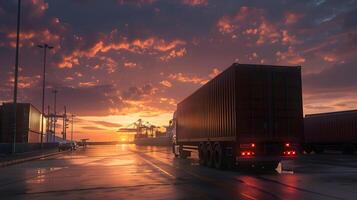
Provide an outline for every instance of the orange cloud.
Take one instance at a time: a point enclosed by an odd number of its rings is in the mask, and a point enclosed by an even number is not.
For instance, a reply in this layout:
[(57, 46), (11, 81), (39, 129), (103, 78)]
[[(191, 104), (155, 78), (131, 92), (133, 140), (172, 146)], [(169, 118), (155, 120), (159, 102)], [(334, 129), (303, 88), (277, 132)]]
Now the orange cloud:
[(136, 63), (132, 62), (124, 62), (124, 67), (129, 68), (134, 68), (138, 65)]
[(323, 56), (323, 60), (329, 62), (335, 62), (337, 60), (337, 56), (333, 54), (327, 54)]
[(279, 62), (286, 62), (290, 64), (300, 64), (305, 62), (306, 60), (305, 58), (300, 55), (290, 46), (286, 52), (282, 52), (280, 51), (276, 52), (277, 60)]
[(223, 34), (229, 34), (233, 39), (238, 38), (238, 34), (241, 33), (248, 36), (255, 36), (251, 39), (255, 39), (255, 44), (260, 45), (267, 43), (273, 44), (279, 42), (288, 45), (297, 43), (295, 36), (290, 33), (286, 30), (282, 30), (277, 23), (272, 22), (267, 19), (266, 14), (263, 9), (258, 9), (258, 8), (242, 6), (236, 14), (232, 16), (227, 15), (220, 18), (217, 24), (218, 30)]
[[(50, 52), (57, 51), (57, 49), (58, 49), (61, 37), (57, 34), (52, 32), (51, 33), (49, 29), (45, 29), (43, 30), (35, 32), (33, 31), (24, 32), (20, 33), (20, 40), (21, 38), (20, 47), (26, 46), (24, 47), (32, 47), (38, 44), (35, 43), (48, 42), (53, 46), (55, 46), (55, 48)], [(11, 32), (6, 35), (9, 40), (7, 45), (13, 48), (17, 47), (16, 46), (16, 42), (15, 41), (17, 36), (16, 32)]]
[(289, 25), (292, 24), (296, 23), (302, 16), (303, 15), (291, 12), (287, 12), (286, 14), (285, 12), (285, 24)]
[(277, 27), (264, 19), (263, 20), (258, 29), (259, 30), (258, 33), (259, 37), (257, 41), (256, 40), (256, 44), (260, 45), (265, 43), (267, 41), (271, 42), (269, 43), (274, 43), (278, 42), (281, 37), (281, 33), (277, 30)]
[[(142, 39), (136, 39), (131, 42), (125, 40), (115, 43), (103, 42), (105, 41), (101, 40), (96, 43), (90, 48), (86, 50), (74, 50), (71, 54), (63, 56), (59, 64), (59, 68), (71, 68), (75, 65), (79, 65), (79, 58), (85, 57), (86, 58), (93, 58), (97, 56), (101, 52), (105, 53), (111, 50), (124, 50), (140, 54), (144, 52), (165, 52), (171, 50), (171, 51), (166, 59), (170, 59), (175, 57), (179, 57), (183, 56), (186, 52), (185, 48), (178, 50), (173, 50), (178, 47), (186, 44), (186, 42), (181, 40), (176, 39), (171, 41), (166, 41), (162, 39), (158, 39), (153, 37), (152, 38)], [(164, 59), (167, 57), (161, 57)], [(111, 62), (109, 63), (115, 63)]]
[(290, 35), (287, 30), (283, 30), (282, 33), (282, 42), (285, 44), (294, 44), (298, 43), (298, 42), (295, 36)]
[(159, 83), (164, 86), (169, 88), (172, 87), (172, 83), (167, 80), (164, 80)]
[(78, 84), (80, 88), (81, 87), (90, 87), (97, 86), (99, 84), (99, 80), (97, 80), (95, 81), (81, 82)]
[(220, 32), (224, 34), (227, 33), (231, 33), (233, 32), (235, 28), (231, 21), (228, 17), (224, 17), (222, 18), (218, 21), (217, 26)]
[[(35, 34), (34, 32), (24, 32), (20, 33), (20, 38), (23, 40), (28, 40), (34, 38)], [(16, 32), (12, 32), (8, 34), (7, 37), (11, 39), (15, 39), (17, 35)]]
[[(18, 79), (18, 87), (21, 89), (31, 88), (35, 86), (40, 81), (41, 77), (40, 75), (35, 75), (37, 76), (19, 76)], [(14, 79), (11, 75), (8, 80), (8, 84), (9, 86), (13, 84), (14, 80)]]
[(187, 43), (181, 40), (174, 40), (170, 42), (166, 42), (166, 41), (162, 39), (157, 41), (154, 47), (154, 49), (161, 51), (166, 51), (176, 48), (178, 46), (184, 45)]
[(196, 76), (191, 76), (185, 75), (182, 73), (177, 73), (175, 74), (170, 74), (169, 77), (170, 79), (178, 81), (178, 82), (187, 83), (201, 84), (201, 85), (205, 84), (208, 80), (206, 79), (200, 78)]
[(215, 77), (219, 74), (220, 74), (221, 71), (217, 68), (214, 68), (210, 74), (209, 75), (210, 78), (214, 78)]
[(176, 50), (172, 50), (169, 54), (165, 56), (161, 56), (160, 59), (160, 60), (165, 61), (167, 61), (173, 58), (179, 57), (183, 57), (187, 52), (185, 48), (181, 48), (183, 49)]

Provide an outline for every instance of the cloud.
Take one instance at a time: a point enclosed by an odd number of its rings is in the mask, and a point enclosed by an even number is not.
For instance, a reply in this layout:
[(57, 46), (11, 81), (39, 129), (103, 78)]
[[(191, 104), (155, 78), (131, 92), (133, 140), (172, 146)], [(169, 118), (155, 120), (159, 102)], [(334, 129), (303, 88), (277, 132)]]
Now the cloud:
[(192, 76), (186, 75), (182, 73), (177, 73), (175, 74), (170, 74), (168, 77), (169, 79), (184, 83), (190, 83), (203, 85), (204, 84), (207, 82), (207, 79), (201, 78), (196, 76)]
[(122, 124), (109, 122), (105, 121), (91, 121), (91, 122), (105, 127), (112, 128), (118, 128), (123, 126)]
[(206, 6), (208, 4), (208, 0), (182, 0), (182, 2), (183, 4), (195, 7), (196, 6)]
[[(167, 41), (163, 39), (152, 37), (145, 39), (135, 39), (131, 41), (124, 39), (118, 42), (113, 42), (109, 41), (109, 37), (108, 35), (103, 38), (95, 43), (90, 47), (86, 49), (83, 48), (81, 49), (78, 48), (66, 55), (63, 55), (61, 60), (59, 63), (59, 68), (71, 68), (76, 65), (81, 65), (79, 60), (84, 58), (87, 59), (97, 58), (101, 59), (105, 58), (110, 69), (114, 69), (116, 64), (114, 60), (108, 57), (99, 56), (99, 54), (109, 53), (111, 51), (126, 51), (137, 54), (141, 54), (145, 53), (150, 54), (164, 53), (170, 50), (171, 51), (165, 58), (169, 59), (173, 57), (179, 57), (184, 55), (186, 51), (185, 49), (173, 50), (186, 44), (184, 41), (177, 39), (171, 41)], [(108, 70), (112, 72), (116, 70), (114, 70)]]
[(277, 59), (278, 62), (282, 63), (286, 63), (296, 65), (304, 63), (306, 60), (305, 58), (301, 56), (298, 52), (295, 51), (293, 47), (290, 46), (286, 52), (277, 51), (276, 53)]
[(182, 49), (176, 50), (169, 51), (171, 52), (167, 55), (163, 56), (160, 57), (160, 60), (165, 61), (169, 61), (171, 59), (175, 58), (182, 57), (187, 54), (187, 52), (185, 48), (180, 48)]
[(171, 88), (172, 87), (172, 83), (167, 80), (164, 80), (160, 82), (160, 84), (166, 87)]
[[(65, 87), (67, 86), (57, 87), (59, 92), (58, 95), (58, 106), (60, 109), (63, 105), (67, 105), (68, 110), (73, 113), (84, 116), (93, 115), (97, 116), (106, 115), (110, 114), (110, 109), (113, 108), (121, 109), (124, 104), (121, 99), (120, 95), (118, 95), (117, 91), (113, 85), (93, 85), (89, 84), (82, 87)], [(37, 96), (34, 96), (30, 102), (41, 102), (36, 100)], [(37, 92), (32, 92), (31, 94), (35, 95)]]
[[(236, 14), (232, 15), (225, 15), (219, 19), (216, 25), (220, 33), (230, 35), (233, 39), (243, 35), (245, 37), (241, 40), (245, 39), (246, 41), (255, 40), (255, 45), (262, 45), (266, 43), (273, 44), (280, 42), (288, 45), (296, 43), (297, 41), (296, 37), (289, 32), (283, 25), (268, 19), (266, 11), (262, 9), (254, 7), (241, 6), (239, 10)], [(289, 22), (292, 23), (292, 13), (288, 14), (289, 18)]]
[(105, 130), (107, 129), (97, 127), (95, 126), (83, 126), (80, 128), (87, 130), (97, 130), (95, 131), (101, 130)]
[(304, 83), (306, 85), (307, 91), (312, 91), (316, 92), (321, 91), (338, 91), (336, 90), (345, 91), (357, 91), (357, 79), (355, 78), (357, 73), (357, 66), (356, 68), (357, 61), (356, 60), (343, 63), (339, 63), (329, 68), (325, 69), (318, 73), (314, 73), (308, 74), (303, 77)]
[(235, 27), (231, 21), (227, 16), (225, 16), (220, 19), (219, 20), (217, 24), (217, 26), (220, 32), (224, 34), (227, 33), (232, 33), (235, 29)]
[(81, 82), (78, 83), (79, 87), (91, 87), (99, 85), (99, 80), (97, 80), (95, 81)]
[(123, 92), (122, 96), (124, 100), (135, 100), (133, 101), (142, 100), (150, 97), (150, 95), (154, 95), (157, 91), (158, 89), (152, 86), (154, 85), (150, 84), (146, 84), (141, 87), (135, 86), (130, 87), (125, 91)]
[(132, 62), (124, 62), (124, 67), (129, 68), (134, 68), (138, 65), (136, 63)]
[(286, 12), (285, 15), (285, 24), (289, 25), (297, 23), (300, 18), (304, 16), (303, 15), (298, 13), (292, 12)]
[(222, 72), (217, 68), (214, 68), (210, 74), (209, 75), (210, 78), (214, 78), (215, 77)]

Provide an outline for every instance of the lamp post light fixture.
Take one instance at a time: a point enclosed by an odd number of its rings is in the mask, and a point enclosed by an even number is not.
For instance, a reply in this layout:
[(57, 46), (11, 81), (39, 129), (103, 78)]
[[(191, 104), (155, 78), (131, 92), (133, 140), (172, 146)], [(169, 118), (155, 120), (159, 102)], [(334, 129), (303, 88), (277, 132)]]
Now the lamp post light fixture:
[(48, 45), (49, 44), (44, 43), (43, 45), (37, 45), (37, 47), (42, 48), (44, 50), (43, 65), (43, 75), (42, 92), (42, 106), (41, 128), (41, 150), (43, 147), (44, 125), (44, 115), (45, 97), (45, 84), (46, 78), (45, 80), (46, 68), (46, 57), (47, 49), (53, 49), (53, 47)]

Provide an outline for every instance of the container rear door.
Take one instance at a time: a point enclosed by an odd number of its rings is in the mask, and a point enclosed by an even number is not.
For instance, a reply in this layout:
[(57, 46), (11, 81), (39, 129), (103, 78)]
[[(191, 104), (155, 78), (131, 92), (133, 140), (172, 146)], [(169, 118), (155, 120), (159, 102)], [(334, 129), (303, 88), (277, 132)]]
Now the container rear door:
[(302, 132), (302, 116), (301, 93), (301, 85), (300, 72), (299, 68), (272, 68), (273, 67), (254, 67), (238, 68), (237, 73), (237, 129), (240, 142), (284, 142), (290, 140), (296, 140), (298, 135)]

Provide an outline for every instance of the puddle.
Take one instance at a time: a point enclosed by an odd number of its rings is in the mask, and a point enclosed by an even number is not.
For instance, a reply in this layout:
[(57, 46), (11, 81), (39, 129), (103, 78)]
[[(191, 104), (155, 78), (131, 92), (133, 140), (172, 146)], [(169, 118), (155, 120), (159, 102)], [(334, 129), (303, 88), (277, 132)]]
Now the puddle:
[(53, 167), (51, 168), (38, 168), (36, 172), (37, 176), (31, 179), (26, 180), (26, 183), (34, 183), (39, 184), (45, 182), (46, 178), (48, 172), (51, 172), (63, 169), (63, 167)]

